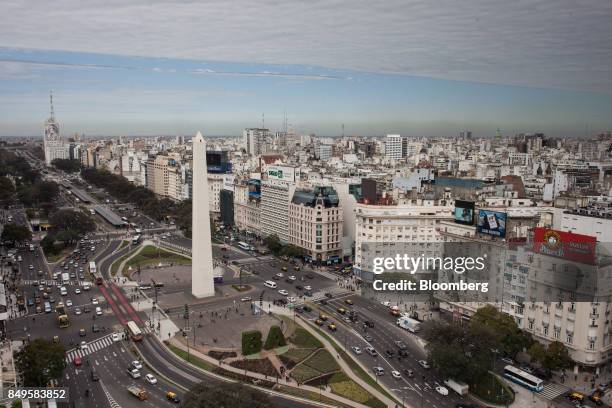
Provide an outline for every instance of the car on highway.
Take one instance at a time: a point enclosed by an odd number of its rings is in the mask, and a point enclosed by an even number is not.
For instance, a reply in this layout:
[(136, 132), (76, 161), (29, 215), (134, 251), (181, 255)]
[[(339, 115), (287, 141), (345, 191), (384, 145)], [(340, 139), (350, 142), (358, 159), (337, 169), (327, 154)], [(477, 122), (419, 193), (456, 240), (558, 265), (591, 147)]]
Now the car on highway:
[(366, 348), (366, 352), (372, 356), (375, 357), (379, 354), (377, 352), (373, 347), (369, 346), (367, 347)]
[(248, 302), (252, 301), (252, 298), (249, 296), (245, 296), (247, 297), (242, 297), (241, 300), (241, 302)]
[(118, 333), (112, 333), (111, 338), (113, 342), (117, 342), (121, 340), (120, 334)]
[(348, 305), (353, 305), (354, 303), (352, 299), (345, 299), (345, 303)]
[(95, 309), (95, 312), (97, 316), (99, 316), (103, 314), (101, 307), (97, 306)]
[(386, 350), (385, 353), (385, 357), (389, 358), (393, 358), (395, 355), (395, 353), (391, 350)]
[(337, 328), (335, 324), (334, 323), (330, 323), (328, 326), (329, 331), (330, 331), (334, 332), (337, 331)]
[(143, 368), (143, 367), (140, 361), (136, 360), (135, 360), (131, 362), (131, 367), (139, 370)]
[(79, 347), (81, 351), (86, 350), (88, 349), (88, 345), (85, 341), (81, 341), (80, 345)]
[(289, 294), (287, 290), (281, 289), (277, 291), (279, 292), (278, 293), (284, 296), (288, 296), (288, 294)]
[(98, 325), (94, 324), (93, 326), (92, 324), (92, 332), (96, 333), (101, 331), (100, 327)]
[(302, 291), (304, 289), (303, 286), (298, 284), (298, 285), (295, 286), (295, 289), (299, 291)]
[(329, 320), (328, 319), (329, 317), (323, 313), (320, 313), (319, 315), (319, 319), (323, 321)]
[(290, 281), (290, 283), (291, 283), (295, 281), (296, 279), (297, 278), (293, 275), (290, 276), (286, 279)]
[(418, 364), (422, 366), (421, 367), (425, 369), (429, 369), (430, 367), (429, 363), (425, 360), (418, 360)]
[(77, 365), (77, 367), (82, 365), (82, 361), (80, 355), (79, 357), (78, 355), (74, 357), (73, 362), (76, 367)]
[(504, 358), (499, 359), (503, 362), (509, 365), (514, 365), (515, 363), (513, 359), (506, 357), (502, 357)]
[(399, 371), (394, 370), (390, 372), (392, 373), (390, 374), (394, 377), (392, 378), (399, 379), (397, 380), (401, 379), (401, 375)]
[(29, 266), (30, 271), (31, 270), (35, 269), (34, 268), (34, 267), (31, 263)]
[(365, 341), (370, 342), (374, 341), (373, 340), (373, 337), (370, 335), (364, 335), (363, 337)]
[(384, 368), (379, 366), (373, 368), (374, 374), (377, 376), (383, 376), (384, 374)]
[(130, 367), (127, 369), (128, 375), (129, 375), (134, 379), (140, 378), (141, 376), (140, 371), (137, 369)]
[(393, 343), (401, 350), (405, 350), (407, 348), (406, 344), (402, 341), (401, 340), (397, 340)]
[(284, 266), (280, 268), (282, 269), (281, 270), (285, 272), (289, 269), (285, 266)]
[(409, 378), (410, 378), (414, 377), (414, 373), (413, 370), (409, 369), (404, 369), (403, 371), (404, 375), (405, 375)]
[(97, 297), (95, 297), (91, 299), (91, 303), (94, 305), (98, 305), (99, 303), (99, 301)]
[(145, 379), (148, 383), (153, 384), (157, 384), (157, 381), (156, 377), (149, 373), (145, 375)]
[(82, 313), (81, 309), (78, 307), (76, 307), (74, 312), (76, 316), (77, 315), (81, 315)]
[(170, 401), (174, 402), (175, 403), (179, 403), (180, 401), (180, 400), (177, 394), (171, 391), (168, 391), (166, 394), (166, 398)]
[(324, 323), (324, 321), (320, 319), (316, 319), (315, 322), (315, 324), (319, 325), (317, 326), (322, 326)]
[(305, 285), (304, 288), (304, 290), (309, 291), (313, 290), (312, 289), (312, 286), (308, 285)]
[(305, 305), (302, 307), (303, 311), (307, 312), (311, 312), (312, 310), (312, 308), (310, 306), (306, 305)]
[(350, 348), (352, 349), (350, 350), (352, 350), (354, 354), (359, 355), (363, 354), (362, 353), (362, 351), (360, 347), (354, 346)]
[(440, 394), (444, 396), (447, 396), (449, 392), (448, 393), (448, 389), (442, 386), (439, 385), (435, 387), (435, 390)]
[(83, 312), (86, 313), (90, 313), (91, 311), (91, 310), (88, 306), (84, 306), (83, 308)]
[(312, 291), (311, 290), (308, 290), (304, 291), (304, 296), (308, 297), (312, 297), (313, 295)]
[(334, 297), (333, 296), (331, 293), (328, 292), (324, 294), (325, 296), (326, 297), (330, 299)]
[(73, 304), (71, 300), (69, 299), (67, 299), (65, 303), (66, 307), (71, 307)]
[(76, 288), (74, 291), (74, 293), (78, 295), (79, 294), (81, 294), (81, 290), (80, 288)]
[(86, 332), (84, 328), (80, 328), (82, 329), (79, 329), (79, 335), (80, 337), (84, 337), (86, 336)]

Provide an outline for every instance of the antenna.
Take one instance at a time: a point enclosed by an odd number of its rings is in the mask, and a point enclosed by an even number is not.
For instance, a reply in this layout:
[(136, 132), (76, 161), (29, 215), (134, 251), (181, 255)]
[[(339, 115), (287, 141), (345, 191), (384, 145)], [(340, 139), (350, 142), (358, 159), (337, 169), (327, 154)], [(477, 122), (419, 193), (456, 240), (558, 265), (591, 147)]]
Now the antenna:
[(262, 113), (262, 129), (265, 129), (265, 115), (266, 114)]
[(287, 116), (286, 107), (284, 110), (284, 123), (283, 125), (284, 129), (284, 133), (287, 133), (288, 129), (287, 124)]
[(50, 117), (53, 121), (54, 117), (54, 111), (53, 102), (53, 98), (52, 89), (50, 92)]
[(345, 134), (345, 126), (343, 122), (342, 124), (342, 138), (344, 138)]

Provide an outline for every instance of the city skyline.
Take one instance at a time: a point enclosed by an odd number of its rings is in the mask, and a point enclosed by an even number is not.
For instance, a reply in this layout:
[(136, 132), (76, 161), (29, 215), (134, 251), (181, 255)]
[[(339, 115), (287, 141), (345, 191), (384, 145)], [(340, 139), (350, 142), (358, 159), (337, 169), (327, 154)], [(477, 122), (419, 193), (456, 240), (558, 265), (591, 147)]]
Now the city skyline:
[[(287, 4), (235, 2), (230, 6), (212, 1), (206, 4), (165, 2), (152, 7), (142, 2), (78, 5), (69, 0), (58, 3), (52, 10), (31, 8), (17, 1), (3, 3), (0, 49), (0, 136), (38, 136), (48, 113), (47, 96), (51, 88), (56, 94), (57, 115), (64, 134), (78, 132), (94, 136), (185, 134), (239, 135), (241, 129), (260, 125), (264, 113), (267, 128), (281, 129), (285, 110), (296, 132), (338, 136), (345, 124), (345, 134), (367, 136), (399, 133), (414, 136), (454, 136), (462, 129), (471, 129), (475, 136), (490, 136), (500, 127), (504, 135), (539, 131), (554, 136), (588, 136), (611, 129), (612, 89), (609, 52), (611, 5), (598, 0), (595, 7), (578, 7), (568, 0), (512, 3), (474, 1), (464, 7), (435, 7), (419, 2), (395, 2), (356, 8), (342, 1), (310, 7), (294, 3)], [(37, 24), (48, 19), (54, 24)]]

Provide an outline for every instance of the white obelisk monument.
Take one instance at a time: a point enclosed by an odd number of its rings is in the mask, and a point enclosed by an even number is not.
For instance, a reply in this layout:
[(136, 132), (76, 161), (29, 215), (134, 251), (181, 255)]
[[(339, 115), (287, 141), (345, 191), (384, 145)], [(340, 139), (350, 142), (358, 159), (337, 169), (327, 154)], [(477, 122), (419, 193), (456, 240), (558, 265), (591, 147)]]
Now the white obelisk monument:
[(212, 256), (211, 229), (209, 211), (209, 193), (206, 156), (206, 142), (199, 131), (193, 139), (192, 150), (193, 154), (192, 185), (193, 196), (192, 201), (192, 294), (199, 298), (214, 296), (214, 278)]

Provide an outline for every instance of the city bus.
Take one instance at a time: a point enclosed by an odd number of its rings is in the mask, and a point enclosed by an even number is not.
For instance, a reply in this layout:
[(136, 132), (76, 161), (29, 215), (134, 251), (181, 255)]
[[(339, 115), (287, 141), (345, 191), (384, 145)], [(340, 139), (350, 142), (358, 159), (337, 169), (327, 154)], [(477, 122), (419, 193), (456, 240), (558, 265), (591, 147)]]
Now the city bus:
[(134, 321), (129, 321), (128, 323), (127, 321), (127, 326), (129, 333), (130, 336), (134, 342), (137, 342), (142, 340), (143, 336), (141, 331), (137, 325)]
[(504, 366), (504, 376), (514, 382), (532, 390), (532, 391), (539, 392), (543, 391), (543, 380), (540, 379), (516, 367), (510, 365)]
[(91, 261), (89, 264), (89, 270), (91, 275), (93, 276), (95, 275), (97, 271), (96, 264), (94, 261)]
[(251, 248), (251, 246), (245, 242), (241, 241), (238, 243), (238, 247), (244, 250), (249, 251)]

